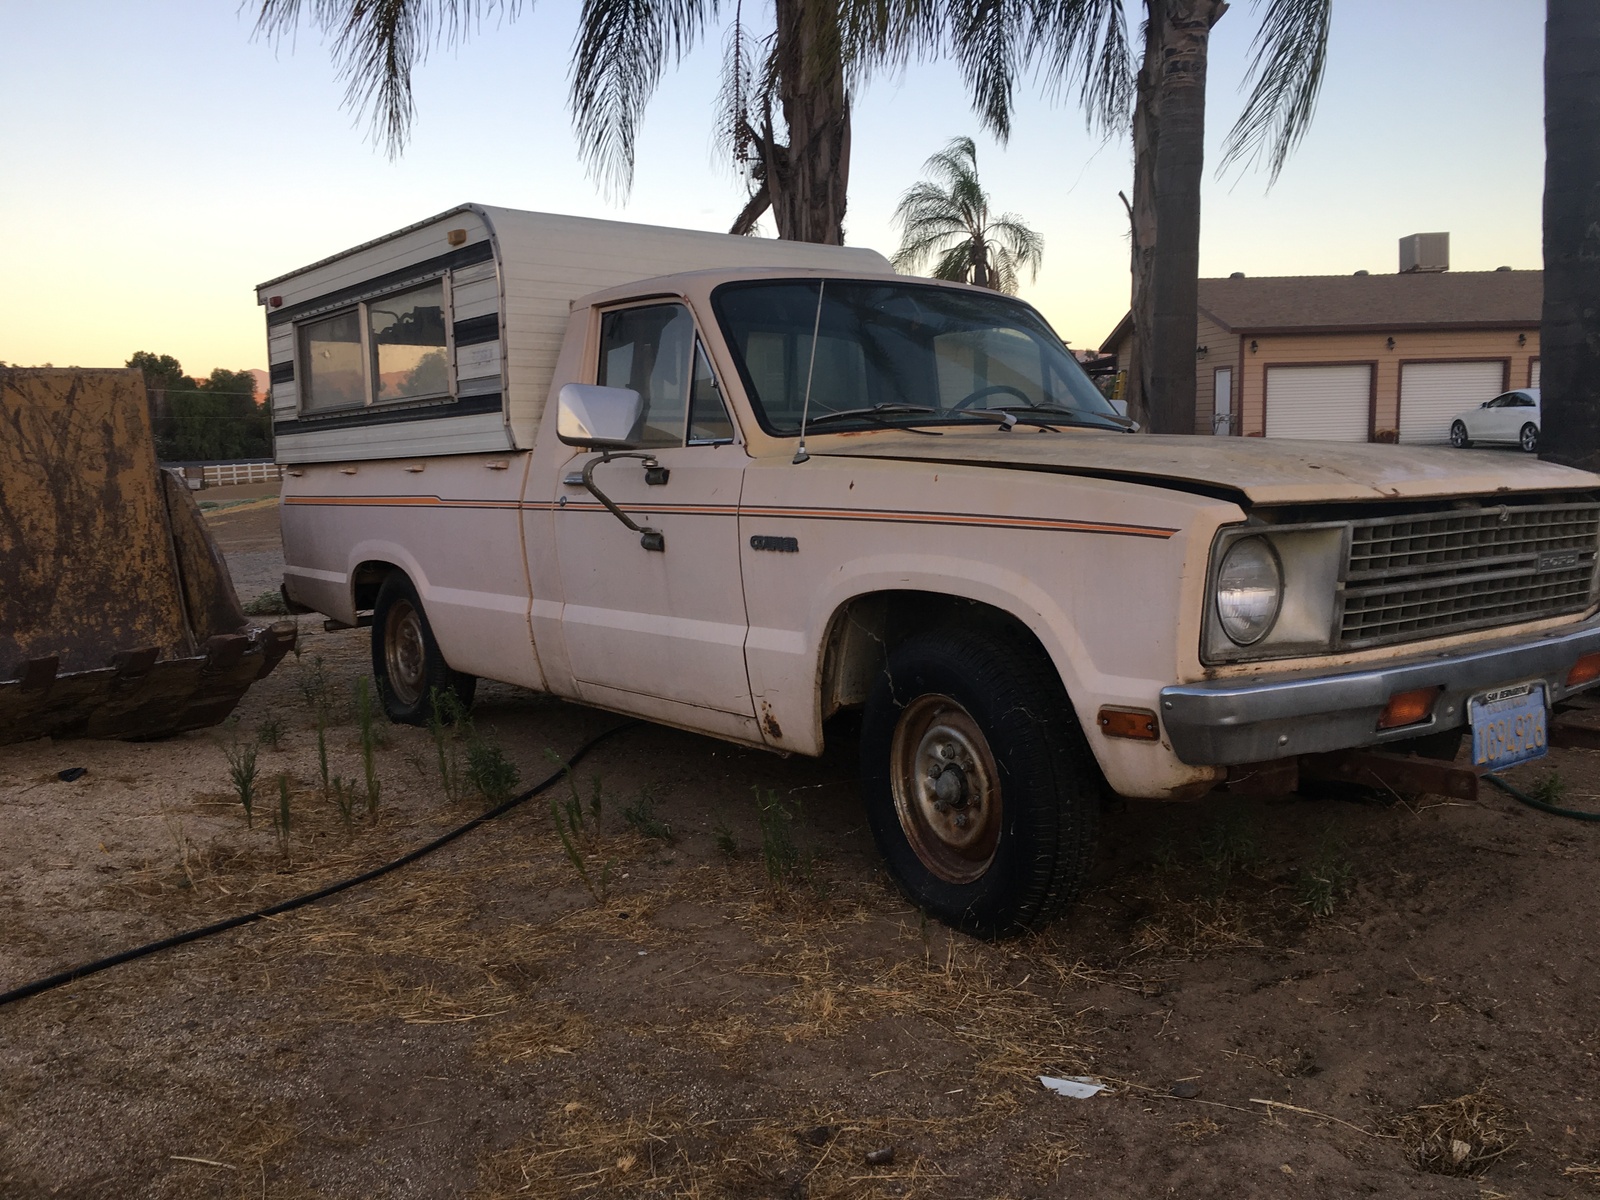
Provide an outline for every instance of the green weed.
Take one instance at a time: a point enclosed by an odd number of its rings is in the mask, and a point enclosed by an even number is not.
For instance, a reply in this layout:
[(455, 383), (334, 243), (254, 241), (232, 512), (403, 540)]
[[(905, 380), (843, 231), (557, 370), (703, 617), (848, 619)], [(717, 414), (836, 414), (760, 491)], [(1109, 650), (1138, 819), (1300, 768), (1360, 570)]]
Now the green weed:
[(508, 800), (516, 790), (520, 780), (520, 773), (515, 764), (508, 759), (500, 746), (474, 737), (467, 745), (466, 779), (488, 807), (494, 807)]
[(278, 749), (284, 735), (285, 727), (281, 718), (273, 717), (260, 722), (257, 727), (257, 738), (258, 744), (274, 749)]
[(454, 692), (435, 689), (430, 694), (428, 729), (434, 745), (440, 784), (449, 803), (457, 804), (464, 798), (468, 784), (467, 771), (463, 762), (462, 739), (472, 735), (471, 721)]
[(1243, 813), (1233, 813), (1222, 816), (1200, 835), (1200, 866), (1209, 877), (1213, 891), (1218, 894), (1226, 890), (1236, 875), (1249, 873), (1260, 863), (1262, 855), (1258, 833)]
[(1561, 807), (1567, 790), (1566, 782), (1561, 778), (1559, 771), (1552, 770), (1544, 776), (1531, 788), (1529, 793), (1532, 798), (1546, 804)]
[(355, 779), (347, 780), (339, 776), (334, 776), (329, 786), (329, 793), (347, 833), (352, 830), (354, 818), (359, 798)]
[(278, 793), (278, 805), (273, 820), (273, 827), (282, 857), (287, 862), (290, 856), (289, 842), (292, 822), (289, 780), (287, 774), (280, 772), (277, 777)]
[(363, 677), (359, 680), (357, 697), (360, 747), (364, 774), (366, 807), (369, 822), (376, 823), (381, 790), (381, 785), (377, 777), (375, 762), (375, 751), (377, 744), (377, 737), (371, 691), (367, 679)]
[(247, 827), (253, 827), (253, 811), (257, 770), (258, 745), (249, 744), (236, 742), (223, 748), (229, 767), (230, 780), (236, 795), (244, 810), (247, 820)]
[(622, 814), (625, 821), (643, 837), (672, 843), (675, 839), (671, 826), (656, 817), (654, 813), (654, 799), (646, 792), (642, 792), (636, 802), (622, 809)]
[(564, 852), (580, 879), (597, 903), (604, 904), (609, 893), (615, 859), (605, 859), (597, 876), (590, 872), (584, 853), (578, 847), (584, 836), (584, 822), (581, 805), (575, 802), (577, 792), (574, 788), (574, 799), (565, 804), (553, 796), (550, 803), (551, 815)]
[(1338, 902), (1350, 895), (1354, 886), (1354, 865), (1348, 855), (1345, 844), (1330, 832), (1323, 836), (1315, 853), (1301, 871), (1296, 887), (1297, 903), (1319, 918), (1331, 915)]
[(725, 819), (719, 821), (713, 828), (713, 837), (717, 850), (730, 860), (738, 856), (738, 847), (732, 830)]
[(780, 887), (792, 879), (809, 874), (809, 856), (803, 855), (793, 836), (793, 826), (802, 809), (797, 800), (792, 804), (783, 800), (774, 789), (763, 796), (760, 787), (755, 787), (763, 863), (770, 883)]

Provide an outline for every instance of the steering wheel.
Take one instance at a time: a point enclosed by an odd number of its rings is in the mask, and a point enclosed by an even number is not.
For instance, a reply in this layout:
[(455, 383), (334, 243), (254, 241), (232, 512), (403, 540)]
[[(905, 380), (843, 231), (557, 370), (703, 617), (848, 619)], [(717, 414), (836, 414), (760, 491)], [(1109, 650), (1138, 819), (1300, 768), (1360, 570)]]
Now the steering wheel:
[(1029, 397), (1020, 389), (1012, 385), (998, 384), (988, 386), (974, 391), (952, 406), (949, 411), (959, 411), (967, 408), (979, 400), (995, 394), (1006, 393), (1013, 395), (1025, 404), (1031, 404)]

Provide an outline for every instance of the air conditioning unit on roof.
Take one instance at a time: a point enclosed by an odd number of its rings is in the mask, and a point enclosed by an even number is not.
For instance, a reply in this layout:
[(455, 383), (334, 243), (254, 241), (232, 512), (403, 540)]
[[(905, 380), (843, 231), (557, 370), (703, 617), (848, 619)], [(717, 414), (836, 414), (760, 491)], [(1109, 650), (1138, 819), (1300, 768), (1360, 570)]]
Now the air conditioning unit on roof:
[(1401, 238), (1399, 242), (1400, 273), (1430, 273), (1447, 271), (1449, 267), (1449, 232), (1420, 233)]

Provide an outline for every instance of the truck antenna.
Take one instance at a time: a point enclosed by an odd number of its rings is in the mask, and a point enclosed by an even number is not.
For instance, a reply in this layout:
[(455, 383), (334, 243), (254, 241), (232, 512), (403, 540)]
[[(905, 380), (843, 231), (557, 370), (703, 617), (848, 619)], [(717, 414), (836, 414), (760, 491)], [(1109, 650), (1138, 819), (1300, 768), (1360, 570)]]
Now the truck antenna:
[(820, 278), (819, 283), (818, 298), (808, 368), (807, 380), (803, 403), (798, 446), (791, 464), (799, 464), (808, 461), (810, 456), (805, 447), (805, 434), (813, 376), (825, 284), (825, 278)]

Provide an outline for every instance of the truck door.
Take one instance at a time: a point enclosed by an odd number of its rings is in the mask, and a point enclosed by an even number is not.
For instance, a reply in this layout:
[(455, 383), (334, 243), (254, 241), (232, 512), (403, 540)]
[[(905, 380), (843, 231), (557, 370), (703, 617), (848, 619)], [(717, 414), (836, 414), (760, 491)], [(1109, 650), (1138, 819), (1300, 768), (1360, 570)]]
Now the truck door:
[[(655, 465), (634, 456), (599, 463), (592, 472), (592, 483), (652, 537), (630, 529), (583, 486), (582, 470), (601, 453), (581, 450), (566, 464), (556, 485), (554, 528), (563, 597), (562, 628), (571, 667), (582, 698), (602, 706), (755, 738), (753, 706), (743, 657), (747, 622), (740, 572), (738, 510), (745, 458), (686, 306), (655, 301), (602, 312), (596, 383), (638, 390), (646, 402), (643, 446)], [(662, 708), (661, 702), (700, 710), (693, 713)]]

